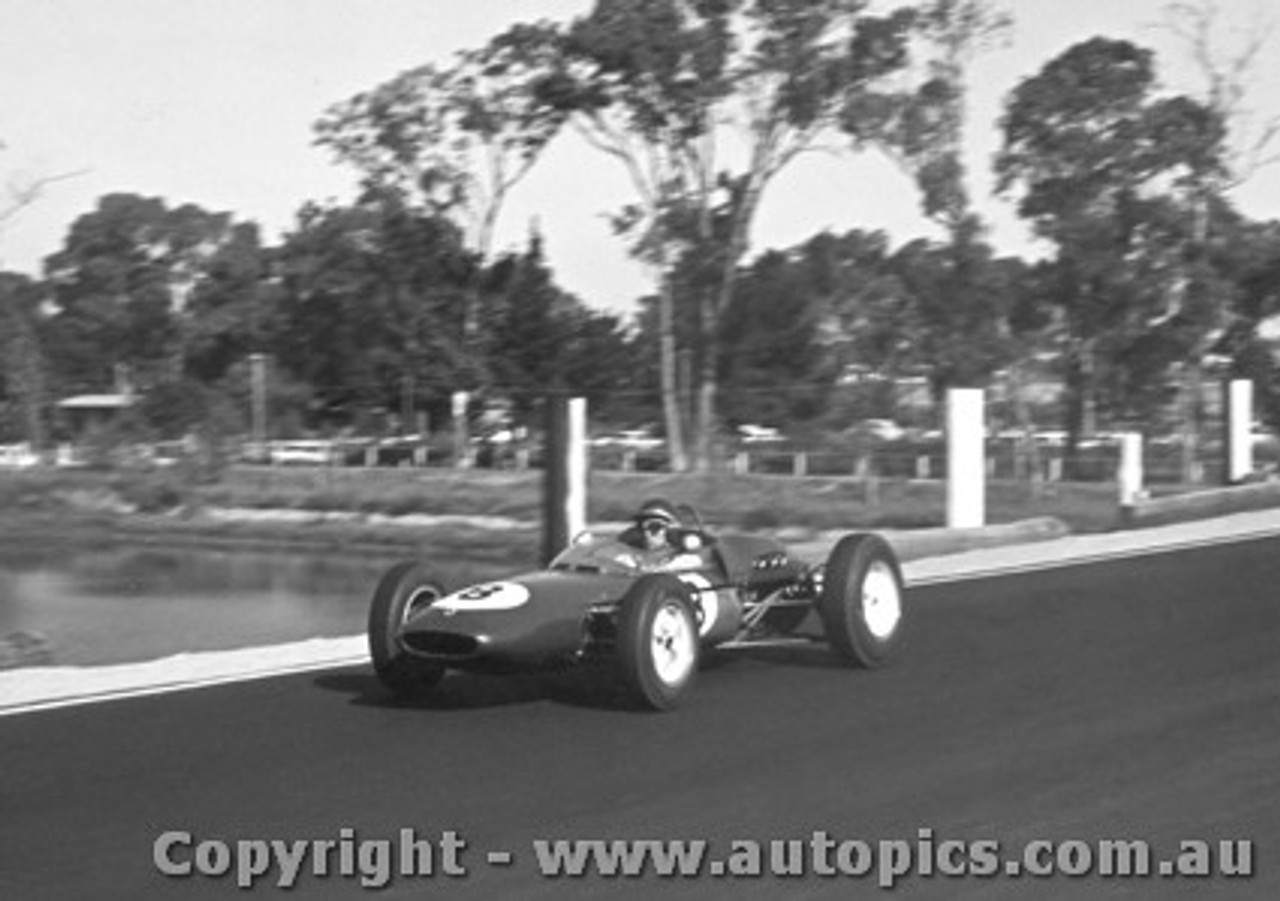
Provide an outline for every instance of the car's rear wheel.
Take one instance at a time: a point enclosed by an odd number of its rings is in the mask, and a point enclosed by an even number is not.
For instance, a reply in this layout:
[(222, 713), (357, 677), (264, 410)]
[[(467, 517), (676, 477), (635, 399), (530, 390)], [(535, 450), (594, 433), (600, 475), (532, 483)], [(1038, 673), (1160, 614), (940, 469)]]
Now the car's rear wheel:
[(667, 710), (677, 706), (694, 681), (698, 668), (700, 648), (697, 618), (686, 588), (676, 577), (665, 574), (652, 574), (637, 581), (623, 598), (618, 613), (618, 660), (623, 683), (638, 702), (654, 710)]
[(405, 651), (399, 641), (400, 628), (408, 619), (447, 594), (442, 584), (422, 563), (404, 562), (391, 567), (380, 580), (375, 590), (368, 617), (368, 642), (370, 655), (375, 672), (382, 684), (398, 697), (408, 699), (421, 696), (436, 686), (446, 673), (443, 665), (415, 658)]
[(890, 656), (900, 637), (904, 612), (904, 589), (900, 566), (892, 549), (881, 536), (867, 533), (845, 535), (832, 551), (825, 567), (822, 592), (818, 606), (827, 640), (840, 658), (851, 665), (872, 668), (882, 665)]

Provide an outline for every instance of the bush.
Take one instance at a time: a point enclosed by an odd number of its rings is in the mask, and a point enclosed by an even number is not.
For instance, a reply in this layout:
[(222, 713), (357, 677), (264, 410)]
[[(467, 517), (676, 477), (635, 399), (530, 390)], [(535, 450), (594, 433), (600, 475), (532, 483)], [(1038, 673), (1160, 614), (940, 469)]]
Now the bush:
[(188, 490), (179, 475), (166, 472), (156, 472), (123, 476), (117, 479), (113, 487), (123, 502), (141, 512), (165, 512), (184, 505), (189, 501)]

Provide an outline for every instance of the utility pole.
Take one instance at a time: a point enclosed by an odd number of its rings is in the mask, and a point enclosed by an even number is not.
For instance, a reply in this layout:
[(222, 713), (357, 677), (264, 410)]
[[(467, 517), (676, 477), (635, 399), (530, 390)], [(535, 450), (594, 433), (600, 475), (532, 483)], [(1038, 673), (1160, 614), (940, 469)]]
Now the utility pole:
[(402, 434), (407, 434), (415, 428), (415, 382), (412, 374), (407, 372), (402, 375), (401, 386), (401, 428)]
[(249, 356), (251, 388), (251, 427), (254, 460), (266, 459), (267, 422), (266, 393), (266, 356), (261, 353), (254, 353)]

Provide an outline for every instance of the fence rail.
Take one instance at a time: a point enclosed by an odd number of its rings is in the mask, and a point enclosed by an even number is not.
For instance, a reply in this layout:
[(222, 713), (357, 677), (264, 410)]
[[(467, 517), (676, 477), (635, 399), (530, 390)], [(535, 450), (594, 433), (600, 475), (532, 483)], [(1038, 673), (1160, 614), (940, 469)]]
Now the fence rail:
[[(713, 465), (717, 472), (785, 477), (886, 478), (928, 481), (946, 479), (947, 457), (943, 440), (886, 442), (856, 450), (825, 447), (739, 447), (720, 454)], [(447, 446), (411, 441), (355, 445), (316, 440), (274, 443), (270, 448), (231, 448), (227, 456), (239, 463), (264, 466), (380, 469), (447, 468), (461, 465), (467, 468), (519, 470), (538, 469), (543, 465), (541, 448), (535, 445), (474, 446), (460, 465)], [(1061, 443), (1037, 444), (995, 437), (986, 441), (986, 476), (1000, 480), (1055, 482), (1115, 482), (1120, 464), (1120, 436), (1109, 436), (1084, 442), (1070, 460)], [(113, 449), (105, 460), (88, 449), (67, 444), (46, 453), (33, 452), (27, 445), (0, 446), (0, 470), (118, 464), (161, 467), (178, 464), (196, 450), (172, 441), (164, 445), (132, 445)], [(1143, 447), (1143, 475), (1149, 484), (1207, 484), (1222, 482), (1227, 463), (1221, 442), (1201, 442), (1190, 455), (1178, 441), (1147, 441)], [(590, 469), (600, 472), (653, 473), (669, 471), (669, 458), (663, 447), (590, 447)], [(1254, 477), (1262, 478), (1280, 474), (1280, 442), (1265, 438), (1253, 446)]]
[[(872, 477), (928, 481), (946, 479), (946, 446), (937, 443), (917, 446), (888, 445), (863, 452), (797, 448), (741, 449), (720, 456), (713, 467), (718, 472), (785, 477), (865, 478)], [(1061, 446), (1038, 447), (1032, 452), (1004, 439), (990, 439), (986, 445), (986, 475), (997, 480), (1059, 482), (1115, 482), (1120, 464), (1120, 440), (1099, 440), (1080, 447), (1072, 459)], [(1143, 463), (1146, 481), (1153, 484), (1220, 483), (1226, 460), (1220, 446), (1200, 447), (1188, 467), (1182, 447), (1170, 444), (1148, 443), (1144, 446)], [(357, 454), (332, 454), (323, 461), (284, 458), (259, 464), (275, 466), (318, 466), (373, 469), (449, 468), (457, 465), (452, 453), (423, 445), (386, 455), (370, 449)], [(589, 457), (593, 472), (656, 473), (669, 471), (669, 458), (663, 449), (592, 448)], [(542, 468), (541, 451), (536, 448), (517, 448), (488, 453), (473, 453), (462, 464), (465, 468), (519, 470)], [(1280, 447), (1264, 445), (1254, 448), (1255, 475), (1263, 477), (1280, 471)]]

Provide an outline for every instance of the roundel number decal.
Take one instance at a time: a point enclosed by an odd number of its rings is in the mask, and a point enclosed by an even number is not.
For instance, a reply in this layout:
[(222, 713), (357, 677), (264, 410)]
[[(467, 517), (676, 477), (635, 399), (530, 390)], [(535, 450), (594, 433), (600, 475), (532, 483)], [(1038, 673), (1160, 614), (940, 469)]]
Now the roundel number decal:
[(510, 609), (521, 606), (529, 600), (530, 594), (527, 588), (520, 584), (504, 582), (495, 582), (472, 586), (447, 597), (438, 602), (435, 606), (449, 612)]
[(456, 598), (463, 601), (481, 601), (502, 593), (504, 586), (500, 584), (493, 583), (473, 586), (457, 593)]
[(710, 581), (703, 575), (699, 573), (684, 573), (679, 575), (680, 580), (692, 587), (695, 593), (695, 608), (697, 615), (700, 636), (705, 636), (717, 620), (719, 609), (717, 593), (713, 589)]

